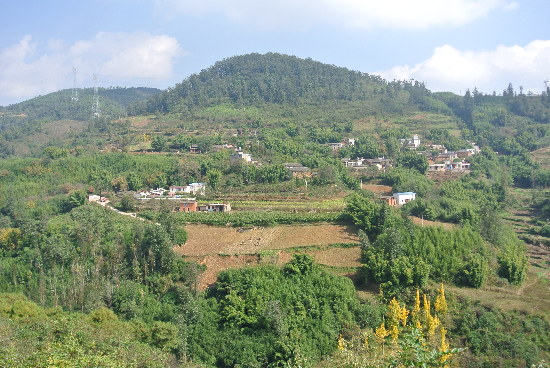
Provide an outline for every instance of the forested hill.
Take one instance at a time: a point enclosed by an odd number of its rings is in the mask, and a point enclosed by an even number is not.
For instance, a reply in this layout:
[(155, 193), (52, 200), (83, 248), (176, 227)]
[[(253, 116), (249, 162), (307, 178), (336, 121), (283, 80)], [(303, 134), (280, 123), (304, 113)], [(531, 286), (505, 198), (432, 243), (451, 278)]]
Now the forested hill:
[[(4, 118), (15, 115), (24, 115), (29, 118), (34, 119), (57, 120), (62, 119), (85, 120), (90, 120), (93, 115), (92, 110), (93, 88), (87, 88), (85, 89), (78, 89), (78, 101), (72, 101), (72, 89), (67, 89), (36, 97), (26, 101), (8, 106), (3, 108), (5, 114)], [(99, 88), (98, 91), (100, 107), (103, 115), (114, 117), (126, 114), (126, 107), (139, 101), (147, 99), (156, 94), (162, 93), (160, 89), (143, 87), (131, 88), (111, 87), (113, 88)]]
[(362, 101), (376, 99), (386, 96), (394, 99), (404, 90), (414, 91), (415, 94), (424, 95), (429, 94), (422, 83), (387, 82), (380, 77), (307, 59), (275, 53), (259, 54), (254, 53), (225, 59), (198, 73), (193, 75), (159, 95), (155, 96), (145, 103), (133, 107), (130, 113), (139, 114), (157, 112), (174, 112), (184, 108), (201, 107), (224, 103), (251, 105), (261, 103), (295, 104), (312, 102), (316, 103), (328, 101)]

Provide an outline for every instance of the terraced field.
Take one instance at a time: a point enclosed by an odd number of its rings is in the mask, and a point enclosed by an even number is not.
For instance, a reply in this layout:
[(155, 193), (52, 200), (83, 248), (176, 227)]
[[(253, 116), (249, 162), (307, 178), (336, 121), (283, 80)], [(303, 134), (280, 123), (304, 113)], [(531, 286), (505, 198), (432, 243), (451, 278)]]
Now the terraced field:
[(320, 224), (316, 225), (298, 225), (263, 227), (222, 227), (203, 225), (187, 225), (188, 239), (186, 244), (175, 249), (176, 252), (205, 265), (207, 268), (198, 285), (202, 290), (215, 281), (217, 274), (222, 270), (257, 264), (268, 263), (279, 264), (289, 261), (294, 253), (304, 253), (312, 255), (319, 264), (334, 267), (351, 268), (359, 266), (360, 250), (356, 229), (350, 226), (331, 224)]

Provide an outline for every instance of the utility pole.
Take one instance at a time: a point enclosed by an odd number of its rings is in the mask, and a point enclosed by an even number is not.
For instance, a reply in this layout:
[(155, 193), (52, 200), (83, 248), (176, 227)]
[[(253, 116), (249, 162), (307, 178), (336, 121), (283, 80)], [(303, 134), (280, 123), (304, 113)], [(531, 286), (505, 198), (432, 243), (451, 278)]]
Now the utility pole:
[(94, 86), (94, 91), (92, 103), (92, 108), (93, 118), (97, 118), (101, 117), (101, 111), (100, 107), (98, 91), (97, 80), (98, 78), (96, 74), (93, 74)]
[(77, 102), (79, 98), (78, 94), (77, 83), (77, 70), (74, 66), (73, 69), (73, 87), (71, 97), (71, 101), (76, 102)]

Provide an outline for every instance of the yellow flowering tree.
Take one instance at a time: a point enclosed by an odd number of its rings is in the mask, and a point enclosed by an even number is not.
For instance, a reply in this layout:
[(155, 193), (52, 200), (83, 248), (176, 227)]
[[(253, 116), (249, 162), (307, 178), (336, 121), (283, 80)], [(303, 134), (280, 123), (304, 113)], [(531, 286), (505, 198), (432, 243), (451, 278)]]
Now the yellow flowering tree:
[(377, 339), (382, 345), (382, 353), (384, 356), (384, 345), (386, 337), (391, 333), (386, 329), (385, 324), (383, 321), (380, 326), (376, 329), (374, 334)]
[[(338, 340), (338, 350), (346, 353), (338, 355), (339, 362), (335, 362), (335, 366), (352, 367), (358, 366), (365, 367), (377, 366), (392, 367), (414, 367), (419, 366), (448, 368), (453, 356), (459, 353), (462, 349), (451, 349), (446, 337), (447, 331), (443, 326), (438, 314), (442, 314), (446, 309), (446, 304), (443, 285), (440, 286), (433, 308), (429, 297), (418, 290), (411, 310), (401, 305), (395, 297), (388, 303), (383, 322), (373, 330), (367, 331), (349, 341), (344, 341), (341, 335)], [(392, 344), (386, 347), (387, 337), (391, 337)], [(369, 336), (373, 336), (373, 342), (369, 342)], [(439, 335), (439, 339), (434, 337)]]
[(445, 292), (443, 284), (442, 283), (440, 287), (438, 290), (438, 295), (436, 296), (435, 305), (434, 305), (436, 312), (440, 313), (441, 314), (446, 314), (448, 308), (445, 296)]

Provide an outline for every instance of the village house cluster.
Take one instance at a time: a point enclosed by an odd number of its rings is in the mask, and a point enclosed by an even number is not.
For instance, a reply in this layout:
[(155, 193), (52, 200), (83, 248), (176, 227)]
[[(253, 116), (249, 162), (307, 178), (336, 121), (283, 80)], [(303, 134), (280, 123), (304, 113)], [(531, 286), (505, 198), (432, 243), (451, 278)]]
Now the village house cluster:
[[(428, 163), (428, 171), (466, 171), (470, 169), (470, 164), (468, 158), (480, 152), (479, 147), (474, 143), (470, 143), (471, 148), (461, 149), (456, 151), (450, 152), (442, 144), (430, 144), (423, 146), (428, 150), (422, 151), (418, 150), (421, 146), (421, 141), (418, 135), (414, 135), (410, 138), (406, 138), (400, 139), (401, 144), (410, 150), (414, 150), (419, 154), (426, 156)], [(375, 168), (380, 171), (386, 171), (394, 166), (393, 160), (383, 157), (368, 159), (360, 157), (354, 159), (345, 158), (340, 161), (348, 168), (356, 170)], [(337, 149), (345, 146), (343, 142)]]
[(393, 160), (382, 157), (373, 159), (366, 159), (361, 157), (356, 159), (342, 159), (342, 162), (346, 167), (351, 168), (362, 169), (366, 168), (373, 167), (381, 171), (385, 171), (393, 167)]
[(354, 146), (355, 144), (355, 138), (347, 138), (339, 142), (327, 143), (327, 144), (332, 150), (333, 151), (337, 151), (342, 148), (348, 146)]
[(165, 188), (160, 188), (138, 192), (134, 194), (134, 198), (139, 200), (158, 199), (179, 200), (179, 212), (231, 212), (231, 205), (228, 203), (210, 203), (200, 204), (195, 197), (188, 197), (189, 195), (202, 196), (206, 193), (206, 183), (190, 183), (189, 185), (183, 186), (170, 186), (167, 191)]
[(168, 190), (164, 188), (160, 188), (148, 190), (143, 190), (135, 193), (134, 196), (135, 199), (142, 200), (160, 198), (178, 199), (186, 196), (187, 195), (204, 195), (206, 191), (206, 183), (192, 183), (186, 186), (170, 186)]
[(458, 170), (462, 171), (470, 169), (470, 163), (468, 162), (468, 158), (480, 152), (476, 145), (476, 147), (471, 149), (464, 149), (454, 152), (449, 152), (445, 149), (441, 152), (428, 158), (428, 171), (443, 171)]
[(474, 143), (469, 142), (471, 147), (452, 152), (448, 151), (442, 144), (433, 144), (425, 145), (427, 151), (418, 151), (421, 146), (421, 141), (418, 135), (413, 135), (413, 137), (400, 140), (403, 145), (412, 150), (416, 150), (418, 154), (422, 154), (426, 156), (428, 161), (428, 171), (449, 171), (453, 170), (464, 171), (470, 169), (470, 163), (468, 162), (468, 158), (481, 152), (480, 148)]

